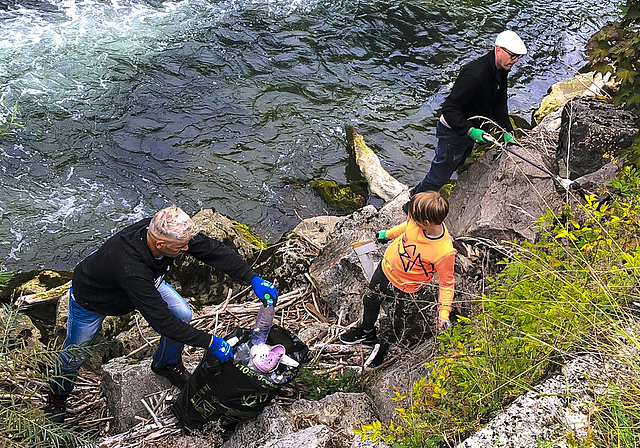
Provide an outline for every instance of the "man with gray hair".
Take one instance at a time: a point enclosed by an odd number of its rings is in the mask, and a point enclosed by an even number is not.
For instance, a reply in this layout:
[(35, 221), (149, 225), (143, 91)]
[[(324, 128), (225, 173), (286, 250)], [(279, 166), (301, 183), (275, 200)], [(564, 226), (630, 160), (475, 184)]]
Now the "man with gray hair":
[(184, 344), (208, 349), (224, 363), (234, 356), (226, 340), (189, 325), (192, 315), (189, 305), (164, 279), (177, 256), (186, 253), (234, 278), (251, 284), (254, 292), (263, 302), (272, 298), (274, 305), (278, 294), (273, 284), (257, 276), (250, 265), (221, 242), (200, 233), (196, 225), (184, 211), (173, 205), (157, 212), (154, 217), (141, 220), (112, 236), (97, 250), (80, 262), (75, 269), (70, 291), (67, 333), (62, 353), (58, 357), (53, 375), (49, 382), (50, 390), (48, 404), (45, 409), (52, 421), (63, 422), (65, 415), (67, 398), (73, 389), (77, 373), (87, 356), (82, 347), (94, 339), (107, 315), (125, 315), (137, 309), (153, 329), (162, 336), (153, 357), (151, 368), (155, 373), (167, 377), (176, 387), (184, 387), (189, 376), (181, 360)]

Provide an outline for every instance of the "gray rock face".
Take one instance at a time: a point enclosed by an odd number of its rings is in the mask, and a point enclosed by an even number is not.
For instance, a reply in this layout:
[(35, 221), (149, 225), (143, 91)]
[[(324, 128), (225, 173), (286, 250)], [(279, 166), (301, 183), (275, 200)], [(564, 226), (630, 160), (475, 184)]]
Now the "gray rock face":
[[(189, 296), (202, 303), (220, 303), (225, 299), (229, 288), (236, 292), (241, 290), (248, 285), (235, 281), (223, 273), (201, 262), (190, 256), (184, 255), (176, 258), (174, 267), (167, 277), (170, 284), (184, 297)], [(251, 242), (245, 235), (236, 222), (214, 210), (209, 209), (198, 212), (192, 219), (206, 235), (223, 242), (251, 264), (261, 249)]]
[[(562, 201), (556, 190), (558, 186), (548, 175), (529, 164), (500, 149), (492, 149), (479, 158), (477, 162), (459, 176), (457, 185), (449, 199), (450, 209), (446, 222), (453, 237), (463, 236), (477, 238), (485, 238), (496, 242), (528, 239), (534, 241), (536, 237), (535, 221), (549, 208), (559, 211)], [(519, 153), (542, 164), (542, 154), (535, 146), (527, 144), (523, 139), (524, 148), (517, 148)]]
[(239, 424), (234, 434), (223, 444), (223, 448), (279, 448), (290, 447), (294, 448), (307, 447), (329, 448), (346, 446), (354, 440), (353, 428), (358, 428), (376, 419), (371, 400), (364, 394), (335, 393), (319, 401), (298, 400), (288, 410), (276, 404), (268, 406), (257, 418)]
[(139, 422), (135, 417), (136, 415), (151, 418), (140, 400), (151, 394), (171, 387), (169, 380), (153, 373), (150, 369), (151, 359), (131, 364), (131, 360), (122, 357), (113, 359), (102, 367), (102, 389), (107, 401), (107, 405), (113, 418), (115, 432), (123, 432), (134, 426)]
[(316, 245), (320, 249), (325, 246), (336, 224), (344, 219), (343, 217), (331, 216), (318, 216), (316, 217), (306, 219), (296, 226), (293, 231), (301, 235), (306, 239)]
[(562, 369), (562, 373), (540, 384), (514, 401), (507, 410), (499, 415), (484, 428), (460, 444), (457, 448), (512, 448), (535, 447), (542, 441), (562, 440), (569, 431), (574, 431), (578, 437), (584, 438), (592, 416), (594, 396), (608, 393), (611, 382), (620, 384), (622, 374), (628, 378), (633, 377), (622, 362), (617, 362), (610, 358), (600, 359), (590, 355), (570, 361)]
[(375, 412), (373, 411), (374, 407), (372, 400), (364, 393), (359, 394), (347, 393), (334, 393), (319, 401), (303, 400), (299, 400), (292, 404), (290, 411), (294, 416), (330, 427), (335, 431), (342, 434), (348, 439), (353, 435), (352, 429), (361, 427), (365, 423), (369, 423), (378, 418)]
[(280, 439), (266, 443), (262, 448), (298, 448), (302, 447), (315, 448), (334, 448), (340, 445), (334, 444), (334, 434), (330, 429), (323, 425), (316, 425), (286, 436)]
[(260, 267), (261, 275), (265, 278), (275, 283), (279, 291), (285, 292), (308, 284), (305, 275), (309, 272), (309, 267), (312, 261), (317, 255), (319, 250), (314, 244), (309, 242), (295, 232), (287, 232), (280, 240), (277, 244), (268, 248), (255, 259), (254, 265)]
[(294, 432), (289, 416), (281, 406), (276, 404), (273, 404), (266, 407), (259, 416), (254, 419), (239, 423), (234, 433), (227, 442), (223, 443), (223, 448), (255, 448), (264, 447), (266, 443), (272, 440), (276, 440)]
[(427, 360), (431, 359), (435, 352), (436, 348), (436, 344), (432, 339), (416, 346), (402, 356), (403, 357), (389, 367), (379, 372), (370, 383), (370, 390), (373, 396), (373, 401), (377, 412), (381, 421), (388, 423), (398, 413), (394, 410), (402, 404), (392, 400), (395, 396), (394, 391), (394, 387), (400, 390), (404, 393), (410, 392), (414, 382), (428, 375), (428, 372), (424, 365)]
[(362, 294), (367, 284), (362, 268), (352, 248), (354, 242), (366, 239), (368, 233), (364, 231), (349, 231), (330, 241), (321, 255), (312, 262), (309, 273), (316, 283), (320, 297), (338, 315), (342, 315), (346, 322), (350, 322), (359, 319), (362, 312)]
[(602, 157), (606, 153), (616, 153), (632, 144), (633, 136), (638, 132), (633, 114), (615, 107), (612, 103), (595, 98), (578, 98), (569, 102), (564, 106), (562, 114), (562, 125), (559, 139), (558, 156), (566, 161), (568, 156), (568, 165), (572, 180), (598, 170), (608, 161)]
[[(319, 249), (295, 232), (286, 233), (278, 243), (267, 248), (259, 247), (255, 236), (245, 227), (214, 210), (199, 211), (193, 218), (203, 233), (222, 242), (257, 269), (257, 274), (275, 283), (279, 290), (284, 291), (298, 287), (306, 283), (304, 276), (308, 271), (311, 260), (316, 256)], [(191, 301), (197, 304), (221, 303), (226, 297), (230, 288), (236, 293), (246, 288), (247, 284), (235, 280), (221, 272), (187, 255), (176, 258), (174, 267), (168, 277), (169, 283), (185, 297), (192, 297)], [(334, 225), (337, 220), (326, 219), (326, 226), (319, 226), (329, 232)], [(253, 299), (252, 293), (247, 295)]]
[[(497, 148), (490, 150), (458, 178), (458, 183), (450, 198), (450, 212), (446, 221), (453, 237), (486, 238), (496, 242), (518, 240), (536, 241), (537, 233), (533, 223), (548, 210), (559, 213), (567, 196), (567, 191), (547, 174), (501, 149)], [(521, 139), (522, 148), (512, 147), (517, 153), (565, 178), (567, 163), (571, 179), (581, 178), (580, 183), (585, 189), (603, 188), (606, 182), (618, 173), (614, 166), (603, 169), (606, 160), (601, 157), (608, 152), (615, 152), (628, 146), (637, 130), (632, 115), (598, 99), (581, 97), (568, 102), (562, 110), (560, 128), (558, 128), (558, 112), (549, 115), (527, 136)]]
[[(523, 239), (536, 240), (536, 231), (533, 224), (538, 217), (549, 208), (559, 210), (562, 202), (561, 195), (565, 190), (556, 184), (548, 175), (516, 157), (498, 148), (494, 148), (479, 158), (477, 162), (466, 171), (459, 175), (457, 184), (449, 199), (450, 211), (446, 221), (453, 238), (462, 236), (487, 239), (498, 242), (505, 240)], [(540, 124), (525, 137), (519, 140), (523, 148), (515, 147), (517, 153), (555, 172), (558, 169), (548, 162), (555, 160), (555, 153), (561, 121), (561, 112), (557, 111), (546, 116)]]
[(12, 314), (7, 312), (4, 308), (0, 308), (0, 329), (8, 331), (3, 335), (5, 343), (24, 343), (25, 347), (34, 348), (44, 348), (44, 346), (40, 341), (41, 333), (28, 316), (21, 313)]
[(576, 182), (583, 188), (590, 191), (595, 191), (599, 189), (605, 189), (607, 182), (617, 176), (620, 172), (620, 167), (612, 163), (608, 163), (596, 171), (575, 179)]

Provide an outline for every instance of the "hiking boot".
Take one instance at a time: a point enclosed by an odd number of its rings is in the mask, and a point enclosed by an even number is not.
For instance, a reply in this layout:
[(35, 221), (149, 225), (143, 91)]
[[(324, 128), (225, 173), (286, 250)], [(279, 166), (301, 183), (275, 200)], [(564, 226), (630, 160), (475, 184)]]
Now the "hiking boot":
[(360, 327), (354, 329), (344, 333), (339, 336), (340, 341), (344, 343), (349, 345), (361, 343), (365, 345), (369, 345), (371, 346), (375, 345), (378, 341), (375, 328), (369, 330), (365, 330)]
[(50, 421), (57, 423), (63, 423), (66, 416), (66, 408), (67, 402), (69, 395), (56, 395), (50, 392), (47, 399), (47, 404), (44, 409), (45, 414), (47, 415)]
[(168, 378), (173, 385), (179, 388), (184, 388), (190, 376), (181, 359), (177, 364), (170, 365), (163, 367), (157, 367), (152, 364), (150, 369), (155, 373)]

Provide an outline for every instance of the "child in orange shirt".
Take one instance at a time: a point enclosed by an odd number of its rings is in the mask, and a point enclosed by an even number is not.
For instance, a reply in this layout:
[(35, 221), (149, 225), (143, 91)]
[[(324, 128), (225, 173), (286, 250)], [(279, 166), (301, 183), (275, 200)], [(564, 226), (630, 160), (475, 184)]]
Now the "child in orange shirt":
[(455, 249), (447, 229), (443, 222), (449, 211), (449, 202), (434, 190), (413, 195), (409, 203), (407, 221), (389, 230), (378, 232), (378, 240), (384, 242), (392, 240), (374, 274), (369, 285), (370, 291), (363, 299), (364, 315), (361, 326), (342, 334), (339, 339), (346, 344), (364, 343), (371, 346), (377, 342), (375, 323), (378, 317), (382, 301), (388, 297), (405, 297), (411, 293), (415, 293), (432, 280), (434, 273), (438, 273), (439, 284), (437, 330), (441, 331), (450, 325), (449, 317), (452, 307), (455, 283), (454, 276)]

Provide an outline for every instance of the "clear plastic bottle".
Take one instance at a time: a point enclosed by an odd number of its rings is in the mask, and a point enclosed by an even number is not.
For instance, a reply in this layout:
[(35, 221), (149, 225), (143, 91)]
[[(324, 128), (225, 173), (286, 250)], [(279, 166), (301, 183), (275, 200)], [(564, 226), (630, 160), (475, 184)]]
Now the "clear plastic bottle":
[(272, 325), (275, 312), (275, 309), (273, 305), (273, 301), (266, 295), (267, 305), (260, 308), (257, 315), (256, 320), (251, 336), (251, 341), (252, 345), (259, 345), (265, 343), (269, 334)]

